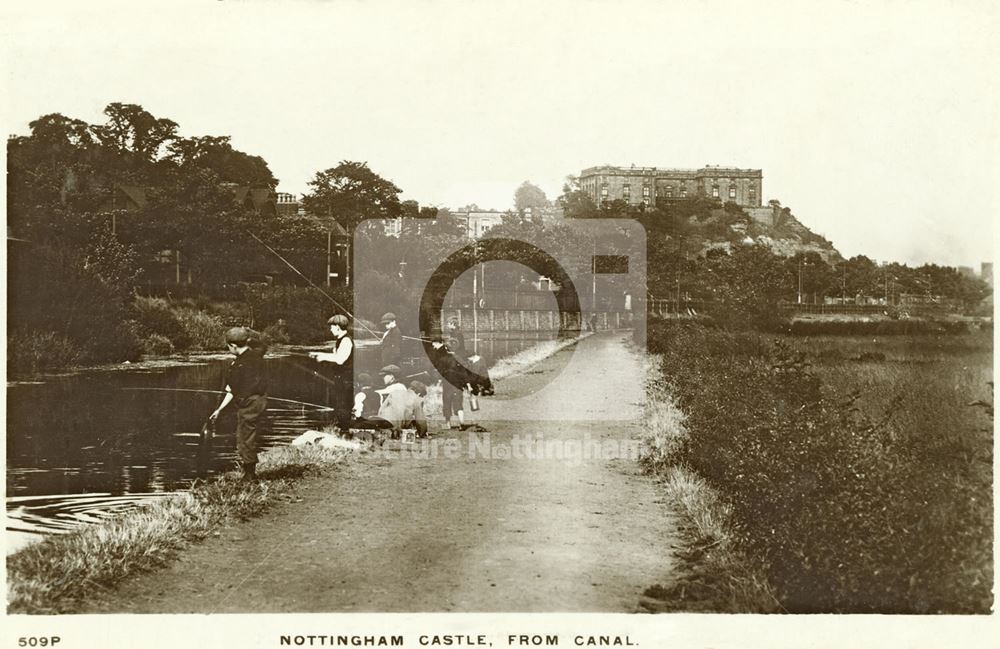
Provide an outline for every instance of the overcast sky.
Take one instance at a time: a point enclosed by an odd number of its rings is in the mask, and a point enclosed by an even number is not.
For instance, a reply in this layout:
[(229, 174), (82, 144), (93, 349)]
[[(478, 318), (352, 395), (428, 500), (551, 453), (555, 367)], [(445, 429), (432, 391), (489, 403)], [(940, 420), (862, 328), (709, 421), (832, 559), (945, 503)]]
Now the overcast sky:
[(463, 2), (215, 1), (112, 4), (93, 0), (83, 3), (5, 5), (3, 103), (7, 132), (26, 134), (28, 121), (51, 111), (99, 123), (103, 106), (112, 101), (135, 103), (180, 123), (182, 135), (231, 135), (236, 148), (265, 157), (285, 192), (302, 193), (311, 175), (342, 160), (363, 160), (422, 204), (508, 208), (517, 184), (531, 179), (555, 199), (565, 176), (595, 164), (688, 167), (731, 165), (763, 169), (765, 199), (777, 198), (812, 229), (830, 238), (844, 254), (902, 261), (975, 265), (992, 257), (993, 225), (1000, 207), (1000, 130), (996, 9), (993, 2), (769, 2), (645, 2)]

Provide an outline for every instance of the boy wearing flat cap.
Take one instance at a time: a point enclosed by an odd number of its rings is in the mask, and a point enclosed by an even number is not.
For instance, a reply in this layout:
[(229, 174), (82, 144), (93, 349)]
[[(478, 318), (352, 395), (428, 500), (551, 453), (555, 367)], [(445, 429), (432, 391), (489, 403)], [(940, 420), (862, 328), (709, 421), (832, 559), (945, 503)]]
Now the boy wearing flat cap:
[(332, 391), (330, 402), (336, 418), (336, 423), (342, 434), (348, 435), (351, 421), (354, 390), (353, 377), (354, 345), (349, 333), (349, 319), (344, 315), (339, 314), (331, 317), (328, 321), (330, 331), (334, 338), (333, 352), (311, 352), (310, 356), (319, 362), (330, 382)]
[(391, 312), (387, 312), (381, 317), (381, 322), (385, 332), (382, 337), (380, 347), (381, 359), (383, 366), (401, 364), (402, 336), (396, 322), (396, 315)]
[(226, 391), (221, 403), (210, 416), (210, 421), (215, 422), (222, 410), (232, 402), (236, 402), (237, 412), (237, 423), (236, 428), (237, 450), (243, 472), (243, 479), (247, 481), (256, 481), (256, 465), (258, 461), (259, 433), (267, 403), (267, 375), (262, 351), (251, 346), (252, 331), (244, 327), (234, 327), (226, 332), (227, 349), (236, 356), (228, 372)]

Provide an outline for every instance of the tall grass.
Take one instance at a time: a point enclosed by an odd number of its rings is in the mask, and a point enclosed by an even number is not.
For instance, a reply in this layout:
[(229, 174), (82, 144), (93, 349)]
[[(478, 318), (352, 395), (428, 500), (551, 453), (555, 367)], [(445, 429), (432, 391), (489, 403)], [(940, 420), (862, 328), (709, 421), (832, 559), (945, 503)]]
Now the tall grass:
[(73, 341), (66, 337), (53, 332), (39, 331), (11, 333), (7, 339), (7, 364), (8, 374), (12, 376), (25, 376), (47, 371), (66, 368), (77, 364), (81, 357), (81, 352)]
[(313, 447), (281, 447), (262, 454), (259, 466), (260, 483), (243, 483), (233, 472), (195, 486), (191, 491), (164, 498), (117, 518), (44, 540), (26, 547), (7, 557), (8, 583), (8, 613), (47, 613), (72, 612), (76, 603), (90, 596), (95, 588), (111, 588), (126, 577), (165, 565), (186, 545), (204, 537), (227, 520), (244, 520), (260, 515), (282, 494), (291, 489), (296, 479), (318, 472), (342, 461), (346, 453), (340, 450), (326, 450)]
[(500, 359), (490, 370), (491, 379), (497, 380), (509, 377), (523, 372), (539, 362), (593, 334), (587, 332), (573, 338), (543, 341), (508, 357)]
[(180, 307), (173, 310), (189, 341), (188, 349), (200, 351), (211, 351), (225, 349), (224, 337), (225, 333), (225, 328), (220, 318), (196, 309)]
[(663, 356), (666, 390), (685, 415), (682, 444), (670, 443), (649, 463), (655, 469), (679, 463), (691, 468), (732, 505), (733, 531), (739, 547), (764, 566), (784, 609), (801, 612), (971, 613), (989, 611), (992, 601), (992, 423), (972, 401), (991, 402), (992, 343), (986, 336), (915, 337), (886, 344), (879, 338), (836, 339), (767, 338), (685, 325), (654, 325), (649, 332), (649, 348)]
[(646, 471), (661, 476), (661, 487), (681, 516), (680, 530), (685, 541), (683, 548), (678, 554), (684, 565), (681, 576), (666, 587), (657, 586), (647, 590), (642, 601), (644, 607), (655, 612), (671, 610), (700, 610), (731, 613), (771, 613), (780, 607), (761, 567), (738, 549), (732, 524), (732, 508), (705, 480), (688, 468), (677, 463), (688, 440), (684, 416), (666, 390), (658, 357), (652, 357), (647, 366), (647, 396), (640, 463)]
[(136, 320), (143, 335), (145, 352), (152, 354), (166, 354), (176, 351), (190, 350), (207, 351), (223, 349), (225, 328), (220, 318), (193, 307), (176, 305), (163, 298), (147, 297), (135, 297), (133, 308)]

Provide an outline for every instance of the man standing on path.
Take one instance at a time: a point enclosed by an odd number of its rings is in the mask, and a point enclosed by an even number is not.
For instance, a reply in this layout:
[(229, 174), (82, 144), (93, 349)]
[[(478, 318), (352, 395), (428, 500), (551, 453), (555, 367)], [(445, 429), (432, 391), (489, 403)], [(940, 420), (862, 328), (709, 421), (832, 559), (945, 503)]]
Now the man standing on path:
[(331, 381), (333, 392), (331, 403), (336, 419), (336, 424), (342, 434), (347, 434), (350, 428), (354, 391), (353, 361), (354, 357), (354, 344), (348, 333), (349, 320), (346, 316), (337, 314), (328, 319), (329, 328), (334, 338), (334, 348), (332, 352), (311, 352), (310, 356), (330, 369), (322, 373)]
[(382, 337), (380, 347), (382, 366), (393, 365), (401, 366), (402, 360), (401, 352), (402, 336), (396, 322), (396, 315), (390, 311), (382, 315), (381, 322), (386, 331)]
[(227, 349), (236, 356), (229, 370), (225, 394), (221, 403), (208, 419), (214, 423), (223, 409), (235, 400), (237, 408), (237, 422), (236, 427), (237, 449), (245, 481), (256, 481), (256, 465), (258, 461), (258, 434), (267, 402), (267, 380), (263, 352), (250, 346), (251, 336), (250, 330), (244, 327), (235, 327), (226, 332)]

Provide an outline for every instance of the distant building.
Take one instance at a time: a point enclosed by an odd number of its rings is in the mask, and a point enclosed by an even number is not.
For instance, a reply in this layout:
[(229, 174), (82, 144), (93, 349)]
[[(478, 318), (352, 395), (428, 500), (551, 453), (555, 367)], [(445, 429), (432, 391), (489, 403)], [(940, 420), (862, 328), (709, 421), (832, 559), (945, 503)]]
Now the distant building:
[(491, 229), (502, 223), (504, 213), (492, 210), (480, 211), (457, 212), (453, 215), (465, 224), (467, 237), (471, 239), (477, 239), (483, 236)]
[(985, 281), (992, 287), (994, 282), (993, 277), (993, 262), (981, 262), (980, 278)]
[(686, 169), (647, 167), (618, 167), (605, 165), (586, 168), (580, 174), (580, 185), (598, 205), (615, 200), (622, 200), (632, 205), (643, 204), (653, 206), (659, 201), (679, 200), (698, 196), (715, 198), (725, 202), (733, 202), (744, 207), (760, 207), (762, 192), (762, 171), (758, 169), (742, 169), (729, 167), (707, 166), (700, 169)]
[(276, 211), (279, 216), (289, 216), (304, 215), (305, 211), (297, 196), (293, 194), (283, 192), (279, 192), (275, 194), (276, 202)]
[(247, 186), (241, 186), (234, 183), (224, 183), (225, 186), (233, 192), (235, 200), (244, 207), (260, 214), (272, 216), (277, 214), (276, 193), (269, 188), (255, 188)]

